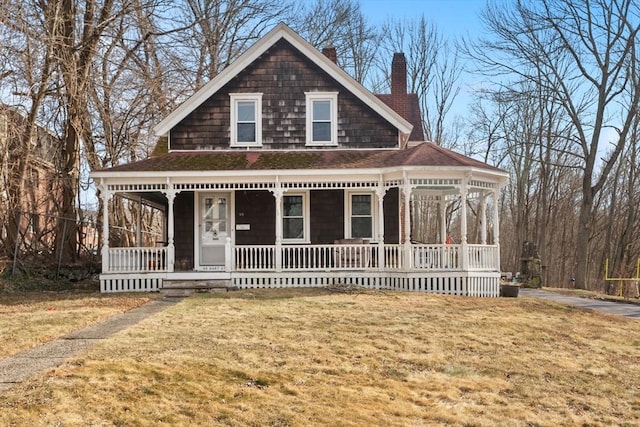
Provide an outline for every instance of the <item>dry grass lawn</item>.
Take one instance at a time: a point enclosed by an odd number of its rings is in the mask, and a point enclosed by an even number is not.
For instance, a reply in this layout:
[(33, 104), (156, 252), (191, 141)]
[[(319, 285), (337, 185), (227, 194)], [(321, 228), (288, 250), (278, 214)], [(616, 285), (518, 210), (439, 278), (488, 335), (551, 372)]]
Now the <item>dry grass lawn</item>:
[(109, 295), (78, 293), (29, 292), (27, 293), (0, 293), (0, 358), (15, 354), (43, 343), (65, 335), (71, 332), (106, 319), (115, 314), (124, 312), (143, 304), (156, 296), (152, 295), (130, 294), (113, 294)]
[(106, 426), (189, 425), (312, 426), (397, 426), (452, 425), (485, 426), (640, 425), (640, 340), (637, 321), (591, 312), (528, 298), (478, 299), (390, 292), (332, 293), (325, 290), (258, 290), (196, 295), (95, 346), (56, 369), (0, 394), (0, 425), (87, 425)]

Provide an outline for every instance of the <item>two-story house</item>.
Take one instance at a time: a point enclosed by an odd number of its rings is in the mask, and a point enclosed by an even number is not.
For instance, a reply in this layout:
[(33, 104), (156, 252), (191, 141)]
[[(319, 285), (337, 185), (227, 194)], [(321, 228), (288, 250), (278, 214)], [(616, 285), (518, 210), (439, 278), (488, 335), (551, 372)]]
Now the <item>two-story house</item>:
[[(163, 209), (166, 214), (166, 241), (157, 247), (108, 248), (108, 212), (104, 212), (101, 287), (102, 292), (162, 289), (184, 280), (202, 287), (215, 282), (235, 287), (323, 286), (336, 283), (356, 284), (368, 287), (485, 296), (499, 296), (499, 238), (497, 196), (508, 175), (497, 168), (423, 141), (420, 113), (416, 97), (406, 92), (406, 65), (402, 54), (394, 58), (391, 94), (375, 96), (336, 65), (332, 49), (320, 52), (285, 25), (281, 23), (155, 127), (167, 147), (145, 160), (93, 172), (105, 205), (116, 194), (136, 195)], [(412, 224), (418, 220), (412, 202), (427, 198), (440, 206), (443, 218), (430, 244), (412, 240)], [(478, 200), (481, 229), (479, 242), (468, 243), (467, 208), (469, 198)], [(460, 238), (455, 244), (447, 241), (446, 203), (462, 200), (456, 220)], [(488, 222), (487, 209), (489, 200), (494, 208)]]

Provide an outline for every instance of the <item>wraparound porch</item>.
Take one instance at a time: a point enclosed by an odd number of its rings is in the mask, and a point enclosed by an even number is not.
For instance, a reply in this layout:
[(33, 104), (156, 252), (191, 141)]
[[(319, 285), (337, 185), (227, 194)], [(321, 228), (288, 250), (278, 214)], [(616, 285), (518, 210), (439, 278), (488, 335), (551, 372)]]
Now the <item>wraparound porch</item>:
[[(331, 284), (355, 284), (376, 289), (393, 289), (492, 297), (499, 295), (499, 233), (497, 200), (503, 177), (500, 173), (471, 168), (425, 170), (420, 167), (358, 170), (240, 171), (162, 174), (109, 174), (99, 176), (103, 213), (103, 236), (101, 290), (107, 292), (161, 290), (165, 280), (226, 280), (231, 287), (325, 286)], [(158, 247), (155, 242), (139, 240), (136, 231), (136, 245), (123, 245), (110, 238), (109, 207), (115, 196), (123, 196), (142, 203), (145, 199), (163, 213), (164, 221)]]
[(357, 285), (373, 289), (384, 289), (425, 292), (470, 296), (495, 297), (499, 296), (499, 249), (498, 245), (402, 244), (376, 244), (288, 245), (259, 245), (233, 246), (228, 238), (225, 247), (225, 266), (197, 271), (169, 271), (169, 252), (166, 247), (152, 248), (109, 248), (109, 261), (101, 276), (101, 292), (156, 291), (162, 289), (164, 280), (228, 280), (228, 287), (241, 288), (311, 287), (340, 284)]

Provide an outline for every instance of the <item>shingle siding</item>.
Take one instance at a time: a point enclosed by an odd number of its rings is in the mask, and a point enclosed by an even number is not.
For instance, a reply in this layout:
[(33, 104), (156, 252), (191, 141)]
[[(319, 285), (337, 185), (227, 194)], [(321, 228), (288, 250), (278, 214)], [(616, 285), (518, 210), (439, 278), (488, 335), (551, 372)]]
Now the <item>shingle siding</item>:
[(236, 224), (249, 224), (250, 230), (236, 230), (235, 235), (235, 243), (239, 245), (271, 245), (275, 244), (275, 197), (268, 191), (235, 191), (235, 220)]
[(230, 144), (230, 93), (262, 93), (262, 121), (263, 149), (304, 149), (306, 140), (306, 101), (305, 92), (338, 92), (338, 148), (390, 148), (398, 146), (398, 131), (389, 123), (358, 98), (348, 91), (284, 40), (280, 40), (262, 56), (246, 68), (171, 130), (170, 149), (175, 150), (211, 150), (228, 149)]
[(310, 224), (311, 244), (332, 244), (335, 240), (344, 238), (344, 190), (329, 190), (321, 191), (317, 190), (310, 192), (310, 209), (311, 213)]

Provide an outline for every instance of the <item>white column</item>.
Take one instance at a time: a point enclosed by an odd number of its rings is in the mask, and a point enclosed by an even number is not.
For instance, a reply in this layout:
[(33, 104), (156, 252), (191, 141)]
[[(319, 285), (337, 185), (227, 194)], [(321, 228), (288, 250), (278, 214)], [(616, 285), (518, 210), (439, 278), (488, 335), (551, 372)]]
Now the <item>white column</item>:
[(494, 238), (493, 245), (499, 245), (499, 189), (495, 189), (493, 193), (493, 230)]
[(101, 252), (102, 260), (102, 273), (107, 273), (109, 270), (109, 199), (112, 197), (108, 190), (108, 186), (104, 179), (101, 179), (100, 190), (103, 203), (103, 210), (102, 231), (103, 239)]
[(486, 209), (488, 200), (483, 190), (481, 194), (480, 205), (480, 232), (481, 244), (486, 245), (487, 243), (487, 226), (486, 222), (487, 220)]
[(460, 189), (461, 203), (460, 215), (461, 215), (460, 221), (461, 231), (461, 266), (463, 271), (467, 271), (469, 267), (469, 255), (468, 251), (467, 228), (467, 181), (465, 178)]
[(411, 255), (411, 213), (410, 209), (411, 191), (411, 186), (406, 172), (404, 175), (404, 184), (402, 188), (404, 199), (404, 250), (405, 254), (404, 267), (405, 270), (410, 270), (413, 265), (413, 261)]
[(174, 272), (175, 260), (175, 253), (174, 236), (175, 232), (174, 227), (174, 203), (176, 192), (172, 190), (168, 190), (165, 194), (167, 198), (168, 204), (168, 215), (167, 238), (168, 243), (167, 246), (167, 272)]
[(444, 194), (440, 196), (439, 206), (440, 208), (440, 230), (441, 244), (445, 244), (447, 235), (446, 220), (446, 197)]
[(279, 180), (277, 180), (276, 185), (273, 191), (275, 199), (275, 207), (276, 211), (275, 220), (276, 221), (275, 228), (275, 267), (276, 271), (282, 271), (282, 240), (283, 236), (282, 223), (282, 203), (283, 191), (280, 185)]
[(384, 268), (384, 207), (383, 202), (385, 193), (384, 182), (381, 176), (378, 185), (376, 189), (376, 194), (378, 202), (378, 228), (377, 232), (378, 244), (378, 269), (381, 270)]

